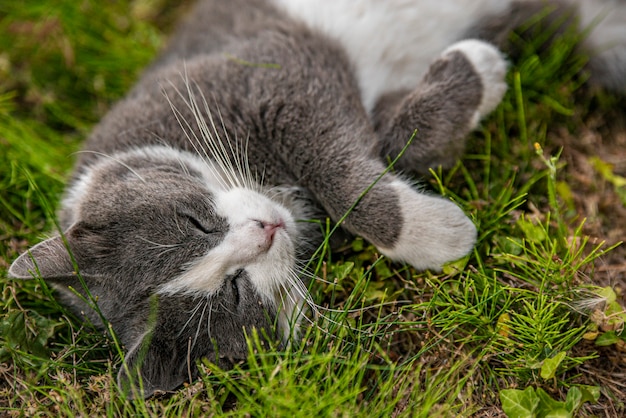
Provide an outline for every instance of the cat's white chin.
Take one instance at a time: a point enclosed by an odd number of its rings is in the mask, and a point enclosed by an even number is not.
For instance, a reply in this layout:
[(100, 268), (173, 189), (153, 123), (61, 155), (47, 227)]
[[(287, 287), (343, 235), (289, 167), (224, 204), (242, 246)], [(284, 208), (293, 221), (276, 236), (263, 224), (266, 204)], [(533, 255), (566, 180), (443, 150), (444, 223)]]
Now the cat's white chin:
[(396, 180), (391, 185), (396, 191), (402, 203), (401, 210), (403, 225), (400, 235), (394, 246), (389, 248), (377, 247), (383, 254), (394, 260), (408, 263), (418, 269), (440, 271), (444, 264), (462, 258), (472, 251), (476, 241), (476, 229), (473, 223), (458, 206), (451, 201), (443, 198), (420, 193), (402, 181)]

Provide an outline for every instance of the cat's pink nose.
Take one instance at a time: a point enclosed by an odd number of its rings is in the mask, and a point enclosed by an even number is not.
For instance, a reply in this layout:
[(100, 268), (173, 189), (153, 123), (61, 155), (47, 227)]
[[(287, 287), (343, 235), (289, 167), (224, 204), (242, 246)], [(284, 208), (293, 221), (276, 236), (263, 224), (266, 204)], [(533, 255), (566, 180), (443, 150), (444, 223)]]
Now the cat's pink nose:
[(276, 231), (282, 228), (284, 229), (285, 227), (284, 223), (281, 219), (277, 222), (270, 222), (272, 223), (261, 222), (265, 231), (266, 235), (270, 240), (273, 239), (274, 235)]
[(265, 237), (265, 243), (268, 250), (271, 246), (275, 235), (278, 230), (286, 228), (284, 222), (281, 218), (276, 221), (269, 222), (267, 221), (257, 221), (260, 228), (264, 229)]

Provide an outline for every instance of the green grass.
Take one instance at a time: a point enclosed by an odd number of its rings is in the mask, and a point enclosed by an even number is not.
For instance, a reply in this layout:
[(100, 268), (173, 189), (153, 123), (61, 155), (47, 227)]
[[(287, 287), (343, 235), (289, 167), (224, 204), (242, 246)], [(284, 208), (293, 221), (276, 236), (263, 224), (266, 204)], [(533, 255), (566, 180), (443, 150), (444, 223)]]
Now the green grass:
[[(249, 362), (228, 372), (203, 363), (200, 380), (173, 395), (142, 401), (127, 399), (114, 383), (121, 356), (114, 342), (80, 322), (55, 301), (44, 282), (7, 280), (4, 273), (13, 259), (55, 228), (54, 211), (81, 141), (114, 100), (120, 98), (157, 51), (172, 20), (172, 6), (163, 1), (107, 2), (49, 0), (35, 3), (1, 2), (0, 7), (0, 282), (0, 415), (194, 416), (203, 415), (254, 416), (463, 416), (502, 413), (502, 399), (509, 416), (524, 416), (523, 411), (555, 411), (562, 407), (586, 416), (607, 408), (623, 414), (626, 394), (603, 377), (603, 361), (621, 355), (624, 344), (622, 299), (611, 288), (599, 286), (603, 279), (599, 270), (614, 242), (603, 244), (584, 223), (584, 196), (577, 189), (580, 181), (567, 163), (576, 144), (563, 141), (584, 135), (592, 121), (617, 115), (623, 99), (585, 88), (584, 57), (574, 53), (577, 35), (563, 36), (551, 50), (537, 53), (534, 44), (513, 38), (523, 52), (509, 72), (509, 91), (502, 104), (470, 140), (467, 156), (451, 170), (435, 172), (428, 181), (432, 188), (456, 201), (472, 216), (480, 232), (476, 250), (466, 259), (448, 266), (442, 274), (422, 273), (388, 261), (360, 238), (336, 253), (322, 252), (311, 291), (323, 313), (296, 343), (283, 351), (262, 348), (251, 335)], [(590, 180), (603, 192), (623, 196), (624, 180), (601, 157), (587, 156), (596, 173)], [(567, 393), (595, 394), (564, 406)]]

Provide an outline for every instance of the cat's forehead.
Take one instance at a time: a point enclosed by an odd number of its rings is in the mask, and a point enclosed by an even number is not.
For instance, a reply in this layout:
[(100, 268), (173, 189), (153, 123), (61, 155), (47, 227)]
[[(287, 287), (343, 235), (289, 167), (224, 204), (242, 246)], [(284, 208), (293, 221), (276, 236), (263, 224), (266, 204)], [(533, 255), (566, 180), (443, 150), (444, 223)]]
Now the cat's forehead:
[(217, 192), (223, 189), (225, 185), (223, 175), (213, 162), (201, 158), (195, 154), (163, 146), (154, 146), (150, 147), (144, 147), (115, 155), (111, 158), (105, 159), (98, 164), (91, 168), (91, 177), (100, 176), (111, 181), (120, 180), (136, 180), (146, 184), (149, 180), (156, 181), (178, 175), (186, 176), (191, 180), (197, 180), (212, 192)]
[(133, 150), (104, 157), (85, 169), (66, 192), (63, 207), (72, 210), (69, 221), (72, 223), (77, 220), (79, 208), (105, 210), (108, 205), (113, 206), (123, 204), (130, 205), (134, 202), (159, 203), (166, 204), (174, 199), (181, 205), (186, 201), (211, 201), (228, 187), (222, 172), (211, 163), (191, 153), (160, 146), (154, 146)]
[(80, 194), (86, 192), (89, 186), (95, 187), (94, 183), (98, 183), (96, 189), (114, 183), (137, 183), (142, 184), (149, 188), (151, 182), (165, 181), (175, 177), (179, 183), (182, 177), (186, 177), (190, 183), (196, 182), (214, 193), (224, 190), (226, 184), (223, 173), (210, 161), (205, 160), (194, 154), (162, 146), (154, 146), (137, 149), (104, 157), (92, 166), (86, 168), (74, 186)]

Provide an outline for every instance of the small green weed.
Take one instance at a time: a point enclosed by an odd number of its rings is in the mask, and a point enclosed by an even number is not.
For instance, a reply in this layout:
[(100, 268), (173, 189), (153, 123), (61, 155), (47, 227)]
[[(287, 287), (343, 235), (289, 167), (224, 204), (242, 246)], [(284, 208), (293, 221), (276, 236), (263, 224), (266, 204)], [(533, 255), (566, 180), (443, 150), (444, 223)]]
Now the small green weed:
[(597, 402), (600, 396), (599, 388), (595, 387), (581, 387), (573, 386), (568, 390), (565, 402), (555, 400), (541, 388), (533, 389), (531, 386), (524, 390), (510, 389), (504, 390), (500, 392), (500, 396), (504, 412), (511, 418), (538, 418), (555, 417), (570, 418), (575, 417), (577, 412), (584, 402)]

